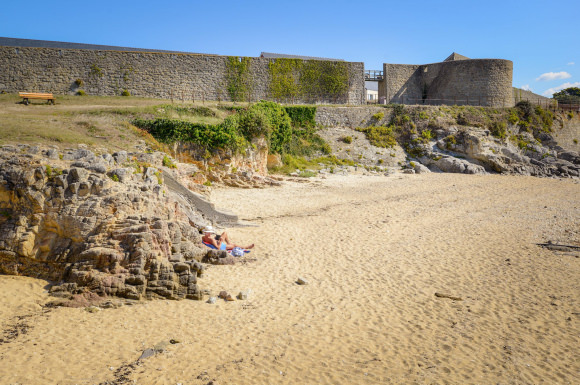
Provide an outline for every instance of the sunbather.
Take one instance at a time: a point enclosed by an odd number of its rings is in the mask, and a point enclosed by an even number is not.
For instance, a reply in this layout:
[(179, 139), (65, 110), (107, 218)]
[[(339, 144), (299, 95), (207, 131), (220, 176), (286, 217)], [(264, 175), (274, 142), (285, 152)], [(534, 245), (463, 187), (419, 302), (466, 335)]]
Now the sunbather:
[(237, 247), (244, 249), (251, 249), (254, 247), (254, 243), (248, 246), (243, 246), (233, 243), (229, 238), (228, 233), (224, 232), (220, 235), (216, 235), (216, 234), (212, 226), (208, 226), (204, 228), (203, 233), (202, 241), (207, 244), (212, 245), (219, 250), (224, 250), (229, 251)]

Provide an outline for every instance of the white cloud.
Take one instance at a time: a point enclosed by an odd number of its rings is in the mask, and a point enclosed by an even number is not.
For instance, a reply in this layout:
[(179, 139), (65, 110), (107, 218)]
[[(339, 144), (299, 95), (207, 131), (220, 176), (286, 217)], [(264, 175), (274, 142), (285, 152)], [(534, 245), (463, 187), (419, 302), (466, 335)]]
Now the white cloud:
[(521, 86), (521, 89), (524, 90), (528, 91), (532, 91), (532, 90), (529, 84), (528, 84)]
[(566, 79), (571, 77), (572, 76), (568, 73), (564, 71), (560, 72), (556, 72), (558, 73), (551, 72), (545, 73), (541, 75), (537, 78), (534, 80), (539, 81), (548, 81), (560, 79)]
[(570, 62), (566, 64), (570, 66), (575, 65), (575, 62)]
[(566, 88), (575, 87), (580, 87), (580, 82), (575, 82), (573, 83), (567, 82), (559, 86), (551, 88), (543, 92), (542, 96), (543, 95), (547, 97), (551, 97), (554, 93), (562, 90)]

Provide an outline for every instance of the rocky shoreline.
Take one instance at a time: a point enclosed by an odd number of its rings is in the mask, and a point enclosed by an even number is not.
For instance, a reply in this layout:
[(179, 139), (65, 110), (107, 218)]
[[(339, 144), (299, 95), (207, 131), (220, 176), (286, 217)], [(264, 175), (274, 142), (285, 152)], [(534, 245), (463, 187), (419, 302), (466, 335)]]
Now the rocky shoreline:
[[(219, 212), (200, 195), (193, 194), (179, 183), (180, 175), (169, 167), (163, 166), (165, 154), (140, 152), (132, 154), (124, 152), (96, 154), (84, 148), (60, 152), (56, 149), (25, 145), (1, 147), (0, 153), (0, 272), (4, 274), (23, 275), (45, 279), (52, 283), (50, 291), (53, 296), (69, 299), (74, 295), (93, 293), (103, 296), (114, 296), (137, 300), (146, 298), (189, 299), (202, 300), (204, 295), (198, 284), (198, 278), (202, 277), (205, 267), (203, 262), (224, 263), (224, 256), (204, 247), (198, 230), (205, 225), (223, 220), (230, 224), (238, 221), (235, 215)], [(172, 180), (172, 184), (164, 183), (165, 175)], [(183, 192), (170, 187), (181, 186)]]

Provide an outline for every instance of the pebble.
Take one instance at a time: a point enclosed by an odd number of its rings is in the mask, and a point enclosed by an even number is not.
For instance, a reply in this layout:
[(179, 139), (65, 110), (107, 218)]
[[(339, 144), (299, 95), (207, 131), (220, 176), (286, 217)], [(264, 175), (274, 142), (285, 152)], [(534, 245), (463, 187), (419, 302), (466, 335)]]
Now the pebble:
[(215, 304), (217, 302), (217, 298), (215, 297), (210, 297), (207, 302), (207, 303), (211, 304)]
[(299, 285), (307, 285), (308, 283), (308, 281), (306, 279), (299, 277), (296, 282)]
[(250, 295), (252, 294), (252, 290), (250, 289), (242, 291), (240, 291), (240, 292), (237, 296), (238, 299), (241, 300), (247, 300)]

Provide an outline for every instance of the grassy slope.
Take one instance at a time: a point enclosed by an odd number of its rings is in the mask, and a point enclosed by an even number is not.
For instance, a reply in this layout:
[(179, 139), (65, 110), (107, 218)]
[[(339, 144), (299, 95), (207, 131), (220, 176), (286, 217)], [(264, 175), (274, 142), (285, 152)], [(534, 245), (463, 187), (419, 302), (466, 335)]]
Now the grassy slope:
[[(204, 123), (218, 123), (224, 119), (227, 113), (216, 108), (216, 104), (205, 103), (216, 113), (216, 117), (204, 117), (178, 113), (162, 107), (169, 101), (160, 99), (150, 99), (133, 97), (57, 96), (55, 107), (43, 101), (36, 101), (28, 106), (20, 104), (21, 99), (16, 95), (0, 95), (0, 145), (21, 143), (32, 144), (53, 144), (61, 148), (81, 143), (110, 150), (130, 149), (138, 140), (147, 139), (127, 123), (135, 117), (158, 117), (175, 118)], [(191, 103), (178, 104), (179, 106), (192, 107)]]

